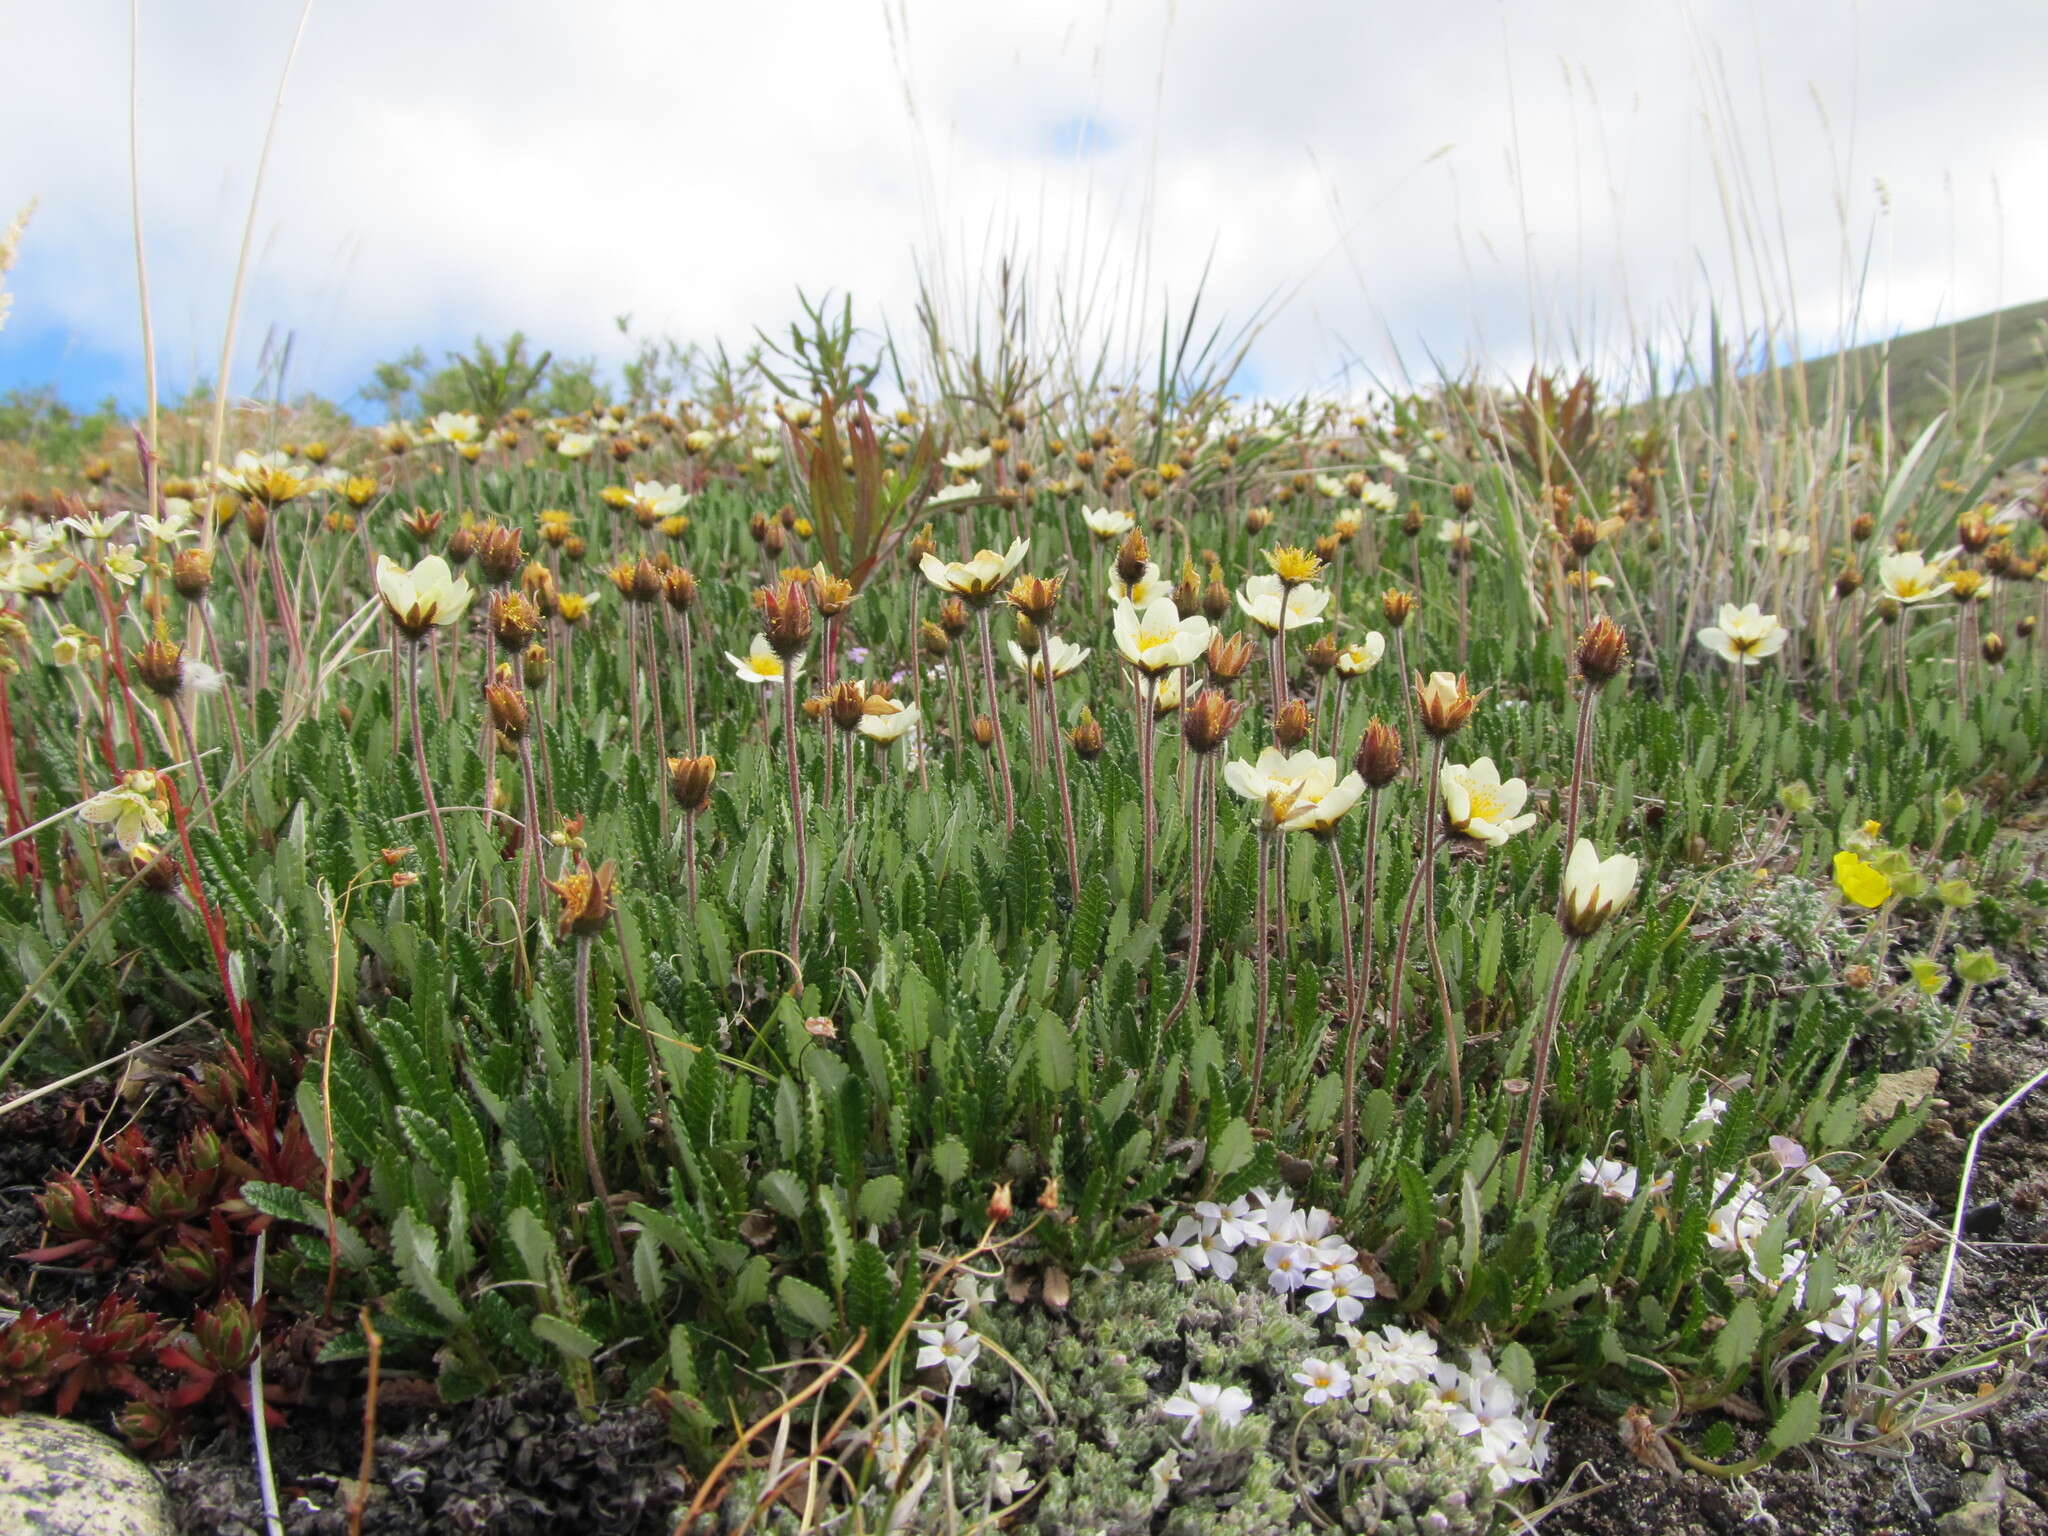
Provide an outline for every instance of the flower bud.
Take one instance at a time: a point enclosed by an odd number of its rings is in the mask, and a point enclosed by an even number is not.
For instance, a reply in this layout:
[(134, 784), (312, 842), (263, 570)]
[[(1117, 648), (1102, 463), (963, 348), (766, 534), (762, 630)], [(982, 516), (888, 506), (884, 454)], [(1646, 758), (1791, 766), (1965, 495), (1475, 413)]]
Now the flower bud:
[(942, 601), (939, 610), (938, 623), (949, 638), (956, 638), (966, 630), (970, 621), (964, 602), (958, 596), (949, 596)]
[(920, 624), (920, 638), (923, 651), (927, 656), (936, 660), (944, 658), (948, 653), (950, 645), (950, 638), (946, 631), (937, 624), (927, 620)]
[(1993, 665), (1998, 665), (2005, 659), (2007, 646), (2001, 635), (1995, 632), (1987, 632), (1981, 639), (1981, 652), (1986, 662)]
[(1006, 599), (1013, 608), (1027, 620), (1042, 624), (1051, 617), (1055, 609), (1062, 583), (1061, 578), (1046, 578), (1035, 576), (1020, 576), (1006, 594)]
[(1014, 1207), (1010, 1182), (1006, 1180), (994, 1186), (986, 1207), (987, 1218), (993, 1224), (1000, 1224), (1008, 1221), (1014, 1213)]
[(812, 583), (818, 614), (828, 619), (842, 614), (850, 607), (855, 594), (851, 583), (842, 578), (824, 573), (815, 574)]
[(1475, 505), (1475, 492), (1473, 486), (1468, 483), (1460, 482), (1451, 487), (1450, 498), (1454, 511), (1461, 517), (1470, 513)]
[(497, 645), (507, 653), (523, 651), (534, 640), (542, 625), (541, 616), (533, 604), (522, 594), (508, 591), (496, 594), (491, 598), (488, 609), (489, 628)]
[(613, 892), (616, 880), (616, 868), (609, 860), (594, 871), (579, 855), (576, 867), (559, 882), (546, 882), (559, 898), (558, 935), (585, 937), (601, 932), (608, 922), (614, 907)]
[(991, 750), (995, 742), (995, 725), (987, 715), (977, 715), (972, 723), (971, 732), (975, 744), (984, 751)]
[(1244, 528), (1246, 533), (1254, 536), (1264, 531), (1272, 522), (1273, 514), (1270, 508), (1264, 505), (1256, 505), (1247, 509), (1244, 515)]
[(1382, 594), (1383, 616), (1388, 624), (1396, 628), (1404, 627), (1413, 613), (1416, 599), (1410, 594), (1397, 588), (1388, 588)]
[(1434, 738), (1443, 740), (1457, 733), (1467, 722), (1485, 692), (1471, 694), (1465, 675), (1435, 672), (1427, 680), (1417, 671), (1413, 684), (1421, 723)]
[(672, 756), (666, 759), (670, 793), (682, 810), (689, 815), (699, 814), (707, 807), (716, 778), (718, 765), (714, 756)]
[(663, 588), (667, 603), (674, 611), (687, 613), (695, 606), (698, 596), (698, 581), (689, 569), (672, 565), (663, 575)]
[(475, 551), (479, 567), (493, 583), (504, 583), (512, 580), (523, 567), (525, 559), (519, 530), (494, 523), (483, 525), (476, 534)]
[(1248, 707), (1243, 702), (1233, 700), (1221, 689), (1205, 688), (1188, 701), (1183, 710), (1182, 729), (1187, 745), (1199, 755), (1220, 750)]
[(1336, 666), (1338, 647), (1333, 636), (1325, 633), (1305, 648), (1304, 659), (1313, 673), (1319, 676), (1326, 675)]
[(546, 684), (551, 663), (547, 648), (538, 641), (529, 645), (522, 655), (522, 679), (527, 689), (539, 689)]
[(1835, 577), (1833, 590), (1838, 600), (1848, 598), (1860, 589), (1864, 579), (1861, 571), (1855, 565), (1845, 565)]
[(1090, 710), (1084, 707), (1081, 717), (1069, 733), (1069, 738), (1077, 755), (1085, 761), (1094, 761), (1100, 756), (1104, 748), (1104, 733)]
[(1401, 734), (1375, 716), (1368, 723), (1355, 754), (1353, 766), (1370, 789), (1384, 788), (1400, 775), (1404, 763)]
[(755, 602), (762, 615), (765, 633), (770, 645), (786, 662), (803, 650), (809, 642), (813, 624), (808, 584), (785, 576), (773, 586), (756, 589)]
[(1274, 730), (1276, 743), (1284, 750), (1291, 752), (1310, 736), (1314, 724), (1314, 717), (1306, 702), (1298, 698), (1290, 698), (1283, 703), (1275, 719)]
[(1212, 563), (1209, 569), (1207, 583), (1202, 592), (1200, 604), (1202, 612), (1213, 624), (1218, 623), (1230, 612), (1232, 605), (1232, 595), (1217, 566)]

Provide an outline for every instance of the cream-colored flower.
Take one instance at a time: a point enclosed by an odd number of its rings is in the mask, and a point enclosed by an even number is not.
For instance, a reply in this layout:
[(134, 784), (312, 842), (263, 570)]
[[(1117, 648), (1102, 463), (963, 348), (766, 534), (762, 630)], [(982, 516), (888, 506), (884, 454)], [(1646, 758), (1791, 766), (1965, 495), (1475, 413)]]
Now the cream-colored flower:
[(927, 501), (926, 506), (938, 506), (960, 501), (974, 500), (982, 495), (982, 486), (978, 479), (969, 479), (958, 483), (947, 485), (931, 495)]
[(103, 515), (98, 512), (89, 512), (83, 516), (71, 516), (63, 519), (63, 525), (89, 541), (104, 542), (127, 520), (131, 513), (124, 510)]
[(1441, 520), (1437, 537), (1439, 541), (1448, 544), (1471, 540), (1477, 536), (1479, 526), (1476, 519), (1468, 518), (1445, 518)]
[(387, 556), (378, 557), (376, 576), (378, 590), (395, 622), (410, 639), (419, 640), (434, 628), (452, 625), (466, 612), (473, 594), (467, 579), (454, 574), (445, 560), (437, 555), (427, 555), (409, 570)]
[(1084, 524), (1097, 539), (1107, 542), (1119, 539), (1136, 524), (1132, 514), (1126, 511), (1104, 507), (1100, 508), (1084, 508), (1081, 514)]
[(429, 434), (433, 440), (458, 446), (478, 440), (482, 434), (481, 422), (475, 414), (464, 412), (441, 411), (434, 416), (429, 424)]
[(778, 462), (781, 456), (780, 446), (773, 444), (765, 444), (753, 447), (750, 451), (750, 457), (756, 465), (766, 468)]
[(1198, 614), (1182, 619), (1170, 597), (1161, 595), (1141, 611), (1129, 602), (1117, 602), (1112, 629), (1121, 655), (1142, 673), (1154, 676), (1189, 664), (1204, 654), (1213, 630), (1207, 618)]
[(656, 481), (634, 481), (631, 487), (630, 499), (637, 511), (655, 520), (668, 517), (682, 512), (691, 498), (681, 485)]
[(1940, 557), (1930, 563), (1918, 550), (1888, 552), (1880, 561), (1880, 583), (1886, 595), (1902, 605), (1916, 604), (1939, 597), (1949, 589), (1948, 557)]
[(1160, 675), (1154, 680), (1152, 701), (1155, 718), (1165, 719), (1181, 708), (1183, 700), (1183, 670), (1173, 670)]
[(1618, 853), (1602, 861), (1590, 841), (1582, 838), (1576, 842), (1563, 873), (1563, 908), (1567, 928), (1581, 937), (1592, 934), (1632, 898), (1640, 871), (1636, 858)]
[[(1236, 595), (1239, 608), (1270, 635), (1282, 629), (1280, 577), (1266, 573), (1250, 576)], [(1310, 584), (1295, 585), (1287, 593), (1284, 629), (1290, 632), (1320, 623), (1330, 601), (1329, 589)]]
[(1498, 848), (1513, 835), (1535, 825), (1536, 816), (1521, 813), (1528, 796), (1527, 786), (1519, 777), (1502, 781), (1491, 757), (1483, 757), (1468, 765), (1444, 763), (1439, 775), (1439, 789), (1448, 826), (1457, 835)]
[(168, 806), (156, 773), (136, 769), (125, 776), (119, 785), (96, 794), (79, 807), (78, 814), (86, 823), (107, 827), (108, 833), (124, 852), (169, 831)]
[(564, 433), (556, 442), (556, 452), (564, 458), (575, 460), (587, 457), (596, 446), (596, 439), (592, 434), (582, 433)]
[(1363, 640), (1339, 649), (1336, 659), (1336, 669), (1342, 677), (1353, 678), (1365, 675), (1380, 663), (1386, 648), (1385, 636), (1378, 631), (1367, 632)]
[[(764, 634), (757, 633), (752, 640), (748, 654), (743, 658), (729, 652), (723, 653), (740, 679), (747, 682), (761, 684), (783, 682), (785, 674), (784, 662), (771, 646)], [(798, 656), (789, 670), (788, 679), (792, 686), (803, 670), (804, 657)]]
[(944, 466), (956, 472), (971, 473), (988, 465), (992, 455), (988, 447), (978, 446), (955, 450), (944, 455), (941, 461)]
[(922, 557), (919, 571), (939, 590), (955, 593), (977, 604), (988, 602), (1022, 562), (1029, 549), (1029, 541), (1018, 537), (1004, 554), (982, 548), (970, 560), (945, 562), (930, 553)]
[(1083, 664), (1092, 653), (1091, 649), (1078, 646), (1056, 636), (1037, 652), (1028, 655), (1014, 639), (1007, 643), (1011, 657), (1018, 670), (1028, 670), (1035, 680), (1045, 679), (1047, 651), (1051, 652), (1052, 674), (1055, 679), (1067, 677)]
[(150, 569), (149, 563), (136, 555), (132, 547), (126, 545), (108, 548), (101, 563), (106, 572), (122, 587), (134, 586)]
[(1787, 642), (1788, 632), (1775, 616), (1763, 614), (1754, 602), (1739, 608), (1732, 604), (1724, 604), (1720, 610), (1718, 624), (1699, 630), (1697, 637), (1701, 645), (1732, 664), (1755, 667), (1763, 659), (1778, 653)]
[(1752, 548), (1766, 551), (1778, 557), (1792, 557), (1806, 555), (1811, 549), (1811, 535), (1797, 533), (1783, 526), (1777, 526), (1766, 532), (1752, 536), (1750, 543)]
[(875, 741), (890, 743), (901, 738), (917, 725), (920, 717), (920, 707), (870, 695), (864, 702), (864, 712), (858, 726), (859, 732)]
[(1122, 601), (1142, 610), (1162, 595), (1171, 592), (1171, 586), (1162, 582), (1158, 563), (1147, 561), (1137, 582), (1127, 583), (1112, 571), (1107, 594), (1112, 602)]
[(1364, 781), (1355, 771), (1338, 778), (1336, 760), (1304, 749), (1289, 755), (1274, 746), (1267, 746), (1252, 763), (1236, 758), (1224, 764), (1225, 784), (1242, 797), (1261, 803), (1272, 830), (1327, 834), (1364, 794)]
[(708, 430), (699, 428), (692, 430), (685, 434), (683, 441), (686, 451), (693, 455), (701, 455), (708, 452), (715, 447), (718, 440), (716, 434)]
[(1391, 488), (1376, 481), (1369, 481), (1361, 492), (1359, 499), (1364, 506), (1382, 513), (1391, 514), (1399, 509), (1399, 497)]

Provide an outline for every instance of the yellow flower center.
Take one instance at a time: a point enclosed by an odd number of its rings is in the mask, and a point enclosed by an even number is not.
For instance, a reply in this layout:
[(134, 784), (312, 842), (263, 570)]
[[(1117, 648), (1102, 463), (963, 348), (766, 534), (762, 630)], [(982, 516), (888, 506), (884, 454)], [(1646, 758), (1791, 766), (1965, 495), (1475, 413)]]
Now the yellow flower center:
[(1492, 790), (1481, 787), (1468, 787), (1469, 807), (1468, 821), (1495, 821), (1501, 818), (1505, 810), (1505, 802)]
[(751, 671), (762, 677), (780, 677), (784, 671), (779, 657), (770, 654), (750, 656), (747, 663)]

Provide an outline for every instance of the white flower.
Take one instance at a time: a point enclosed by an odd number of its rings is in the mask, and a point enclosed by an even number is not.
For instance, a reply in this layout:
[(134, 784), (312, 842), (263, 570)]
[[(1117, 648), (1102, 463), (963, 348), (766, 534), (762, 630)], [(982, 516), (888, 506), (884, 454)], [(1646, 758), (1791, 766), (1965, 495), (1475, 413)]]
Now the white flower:
[(921, 713), (919, 706), (870, 695), (865, 701), (863, 714), (858, 726), (859, 732), (870, 739), (881, 743), (891, 743), (903, 737), (918, 725)]
[(920, 561), (920, 572), (936, 588), (961, 595), (977, 602), (986, 601), (1018, 567), (1029, 550), (1029, 540), (1017, 537), (1003, 554), (983, 548), (966, 561), (941, 561), (935, 554), (925, 554)]
[(1847, 1196), (1819, 1164), (1811, 1162), (1801, 1171), (1800, 1177), (1808, 1186), (1807, 1194), (1818, 1206), (1823, 1215), (1832, 1215), (1846, 1203)]
[(1083, 508), (1081, 515), (1084, 524), (1095, 537), (1106, 542), (1120, 538), (1135, 525), (1135, 517), (1125, 510), (1105, 508)]
[(966, 1384), (981, 1347), (980, 1338), (959, 1319), (950, 1319), (941, 1327), (921, 1328), (918, 1335), (923, 1347), (915, 1359), (915, 1369), (924, 1370), (943, 1365), (949, 1374), (949, 1390)]
[(145, 770), (134, 770), (127, 774), (119, 785), (96, 794), (77, 808), (80, 819), (90, 824), (105, 827), (124, 853), (168, 831), (167, 806), (156, 774)]
[(1181, 1392), (1169, 1398), (1163, 1406), (1163, 1412), (1171, 1417), (1185, 1418), (1188, 1422), (1181, 1438), (1191, 1439), (1198, 1427), (1206, 1424), (1216, 1428), (1233, 1428), (1253, 1405), (1250, 1395), (1240, 1387), (1188, 1381)]
[(986, 445), (955, 450), (944, 455), (941, 461), (944, 466), (957, 472), (971, 472), (979, 470), (988, 465), (991, 459), (991, 451)]
[(562, 457), (573, 460), (583, 458), (589, 455), (595, 447), (595, 438), (592, 434), (578, 433), (565, 433), (556, 442), (556, 452)]
[(97, 512), (89, 512), (83, 516), (70, 516), (63, 519), (63, 525), (71, 529), (87, 540), (95, 542), (105, 542), (129, 518), (130, 512), (123, 510), (103, 515)]
[(926, 502), (927, 506), (937, 506), (957, 501), (970, 500), (982, 495), (982, 486), (976, 478), (947, 485), (931, 495)]
[(141, 514), (137, 519), (138, 530), (146, 537), (159, 542), (174, 542), (196, 536), (196, 531), (190, 525), (190, 504), (179, 498), (169, 498), (166, 503), (166, 515), (160, 518), (152, 514)]
[[(1262, 573), (1248, 577), (1236, 596), (1239, 608), (1270, 635), (1282, 629), (1281, 600), (1282, 582), (1277, 574)], [(1311, 583), (1294, 585), (1288, 592), (1284, 628), (1290, 632), (1320, 623), (1330, 601), (1329, 590)]]
[(1367, 483), (1359, 498), (1362, 504), (1373, 510), (1389, 514), (1397, 510), (1399, 506), (1399, 496), (1389, 487), (1374, 481)]
[(1112, 603), (1120, 601), (1128, 603), (1135, 608), (1143, 610), (1163, 595), (1170, 593), (1172, 587), (1162, 582), (1159, 567), (1156, 562), (1147, 561), (1138, 580), (1126, 583), (1113, 570), (1107, 591)]
[(1885, 594), (1902, 605), (1917, 604), (1940, 596), (1949, 586), (1948, 558), (1940, 557), (1930, 563), (1918, 550), (1888, 552), (1880, 561), (1880, 583)]
[(1638, 861), (1632, 856), (1617, 853), (1602, 861), (1590, 840), (1577, 839), (1564, 871), (1562, 904), (1567, 929), (1582, 937), (1594, 932), (1631, 899), (1639, 874)]
[(108, 548), (101, 563), (106, 572), (124, 587), (135, 585), (150, 568), (148, 564), (134, 553), (133, 549), (127, 546)]
[(1399, 475), (1406, 475), (1409, 471), (1409, 462), (1403, 454), (1391, 449), (1383, 449), (1379, 451), (1378, 458), (1381, 465)]
[(1714, 1195), (1717, 1205), (1709, 1217), (1706, 1236), (1709, 1246), (1717, 1251), (1747, 1253), (1768, 1225), (1769, 1215), (1755, 1186), (1746, 1181), (1736, 1182), (1734, 1174), (1724, 1174), (1717, 1180)]
[(1175, 1278), (1184, 1284), (1191, 1283), (1197, 1278), (1197, 1272), (1210, 1268), (1210, 1252), (1201, 1242), (1201, 1223), (1193, 1217), (1182, 1217), (1170, 1235), (1163, 1231), (1155, 1235), (1154, 1244), (1168, 1250)]
[(1277, 1240), (1268, 1243), (1264, 1249), (1263, 1262), (1268, 1274), (1268, 1285), (1278, 1294), (1286, 1295), (1302, 1287), (1313, 1267), (1311, 1250), (1294, 1242)]
[(478, 416), (470, 413), (444, 411), (437, 414), (429, 423), (429, 432), (434, 440), (457, 445), (474, 441), (480, 437), (482, 429)]
[(1476, 1351), (1457, 1385), (1457, 1400), (1448, 1413), (1448, 1424), (1457, 1433), (1477, 1439), (1480, 1458), (1487, 1463), (1491, 1482), (1497, 1491), (1536, 1478), (1548, 1461), (1548, 1425), (1538, 1421), (1533, 1424), (1523, 1415), (1520, 1397), (1511, 1384)]
[(1007, 642), (1013, 663), (1020, 670), (1028, 670), (1033, 678), (1042, 681), (1046, 675), (1046, 657), (1050, 653), (1054, 678), (1064, 678), (1079, 668), (1092, 653), (1091, 649), (1078, 646), (1055, 636), (1048, 645), (1042, 645), (1040, 650), (1028, 655), (1015, 640)]
[(1386, 646), (1385, 635), (1375, 631), (1367, 634), (1363, 639), (1339, 650), (1336, 660), (1336, 669), (1340, 676), (1348, 678), (1360, 677), (1372, 670), (1382, 659)]
[(1362, 1334), (1352, 1343), (1360, 1378), (1382, 1386), (1411, 1384), (1431, 1379), (1442, 1363), (1435, 1340), (1423, 1330), (1409, 1330), (1392, 1324)]
[(1213, 1201), (1196, 1202), (1192, 1210), (1206, 1223), (1213, 1225), (1218, 1246), (1228, 1253), (1250, 1241), (1264, 1241), (1264, 1227), (1251, 1214), (1247, 1197), (1240, 1196), (1227, 1207)]
[(885, 1486), (893, 1490), (897, 1485), (920, 1438), (914, 1427), (901, 1418), (891, 1418), (875, 1436), (872, 1443), (873, 1455)]
[(1836, 1344), (1854, 1341), (1872, 1346), (1897, 1342), (1911, 1328), (1920, 1328), (1928, 1344), (1938, 1341), (1939, 1327), (1931, 1312), (1914, 1304), (1910, 1286), (1899, 1280), (1888, 1297), (1883, 1288), (1849, 1284), (1837, 1285), (1834, 1307), (1822, 1317), (1807, 1322), (1806, 1329)]
[(1527, 785), (1519, 777), (1502, 781), (1491, 757), (1483, 757), (1468, 765), (1444, 763), (1439, 776), (1439, 789), (1447, 821), (1454, 833), (1497, 848), (1512, 836), (1536, 824), (1533, 814), (1519, 814), (1528, 797)]
[(1811, 539), (1809, 535), (1796, 533), (1781, 526), (1772, 529), (1766, 534), (1753, 535), (1750, 541), (1751, 548), (1766, 550), (1779, 557), (1805, 556), (1811, 549)]
[(1253, 763), (1234, 758), (1224, 765), (1225, 784), (1237, 794), (1262, 804), (1274, 830), (1326, 832), (1357, 803), (1364, 793), (1364, 781), (1354, 770), (1338, 780), (1336, 760), (1305, 749), (1290, 755), (1268, 745)]
[(1774, 1294), (1787, 1283), (1798, 1283), (1803, 1291), (1803, 1280), (1808, 1257), (1801, 1245), (1795, 1242), (1786, 1242), (1781, 1249), (1777, 1268), (1775, 1274), (1767, 1268), (1761, 1255), (1753, 1253), (1749, 1256), (1748, 1273), (1765, 1291)]
[(999, 1507), (1013, 1503), (1030, 1491), (1034, 1485), (1034, 1480), (1024, 1466), (1023, 1452), (1012, 1449), (997, 1453), (989, 1463), (989, 1489), (992, 1503)]
[(1754, 602), (1739, 608), (1732, 604), (1721, 605), (1717, 625), (1698, 630), (1697, 639), (1701, 645), (1732, 664), (1752, 667), (1783, 649), (1789, 633), (1774, 615), (1763, 614)]
[(1363, 1301), (1377, 1296), (1375, 1281), (1354, 1264), (1346, 1263), (1335, 1269), (1319, 1268), (1310, 1273), (1306, 1283), (1310, 1293), (1306, 1299), (1307, 1308), (1318, 1315), (1329, 1315), (1342, 1324), (1354, 1324), (1363, 1313)]
[(1303, 1361), (1300, 1369), (1293, 1373), (1293, 1379), (1304, 1387), (1303, 1400), (1306, 1405), (1313, 1406), (1347, 1396), (1351, 1388), (1351, 1376), (1341, 1361), (1311, 1358)]
[(1626, 1203), (1634, 1199), (1638, 1188), (1638, 1172), (1633, 1166), (1617, 1160), (1604, 1158), (1599, 1160), (1583, 1159), (1579, 1165), (1577, 1175), (1580, 1182), (1597, 1189), (1603, 1198)]
[(681, 485), (656, 481), (634, 481), (630, 493), (631, 499), (642, 512), (656, 519), (661, 519), (681, 512), (691, 499)]
[(1441, 520), (1437, 537), (1440, 542), (1450, 544), (1473, 539), (1478, 531), (1478, 520), (1469, 518), (1457, 519), (1446, 518)]
[(1721, 1122), (1728, 1108), (1727, 1101), (1710, 1093), (1687, 1126), (1686, 1135), (1697, 1137)]
[(781, 456), (780, 446), (773, 444), (762, 444), (750, 448), (750, 457), (756, 465), (765, 468), (773, 465), (778, 462)]
[(1182, 619), (1170, 598), (1162, 595), (1141, 611), (1128, 602), (1118, 602), (1114, 615), (1113, 632), (1120, 654), (1142, 673), (1153, 676), (1188, 665), (1205, 652), (1213, 632), (1208, 618), (1198, 614)]
[[(783, 659), (775, 652), (764, 634), (755, 634), (747, 656), (743, 658), (729, 652), (723, 653), (742, 681), (764, 684), (784, 681), (785, 669)], [(789, 672), (789, 682), (793, 685), (796, 678), (802, 674), (805, 658), (798, 656)]]
[(376, 585), (393, 619), (408, 636), (417, 639), (433, 628), (454, 625), (469, 608), (473, 590), (465, 578), (455, 575), (442, 557), (428, 554), (409, 569), (386, 556), (379, 556), (376, 567)]

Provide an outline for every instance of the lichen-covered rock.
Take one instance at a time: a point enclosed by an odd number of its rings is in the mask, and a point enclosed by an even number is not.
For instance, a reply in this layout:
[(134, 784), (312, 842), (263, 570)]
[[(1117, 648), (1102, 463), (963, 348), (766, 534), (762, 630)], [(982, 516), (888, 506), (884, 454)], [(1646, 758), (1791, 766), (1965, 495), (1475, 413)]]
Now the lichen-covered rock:
[(0, 1418), (0, 1530), (11, 1536), (174, 1536), (167, 1501), (154, 1475), (107, 1436), (80, 1423), (33, 1414)]

